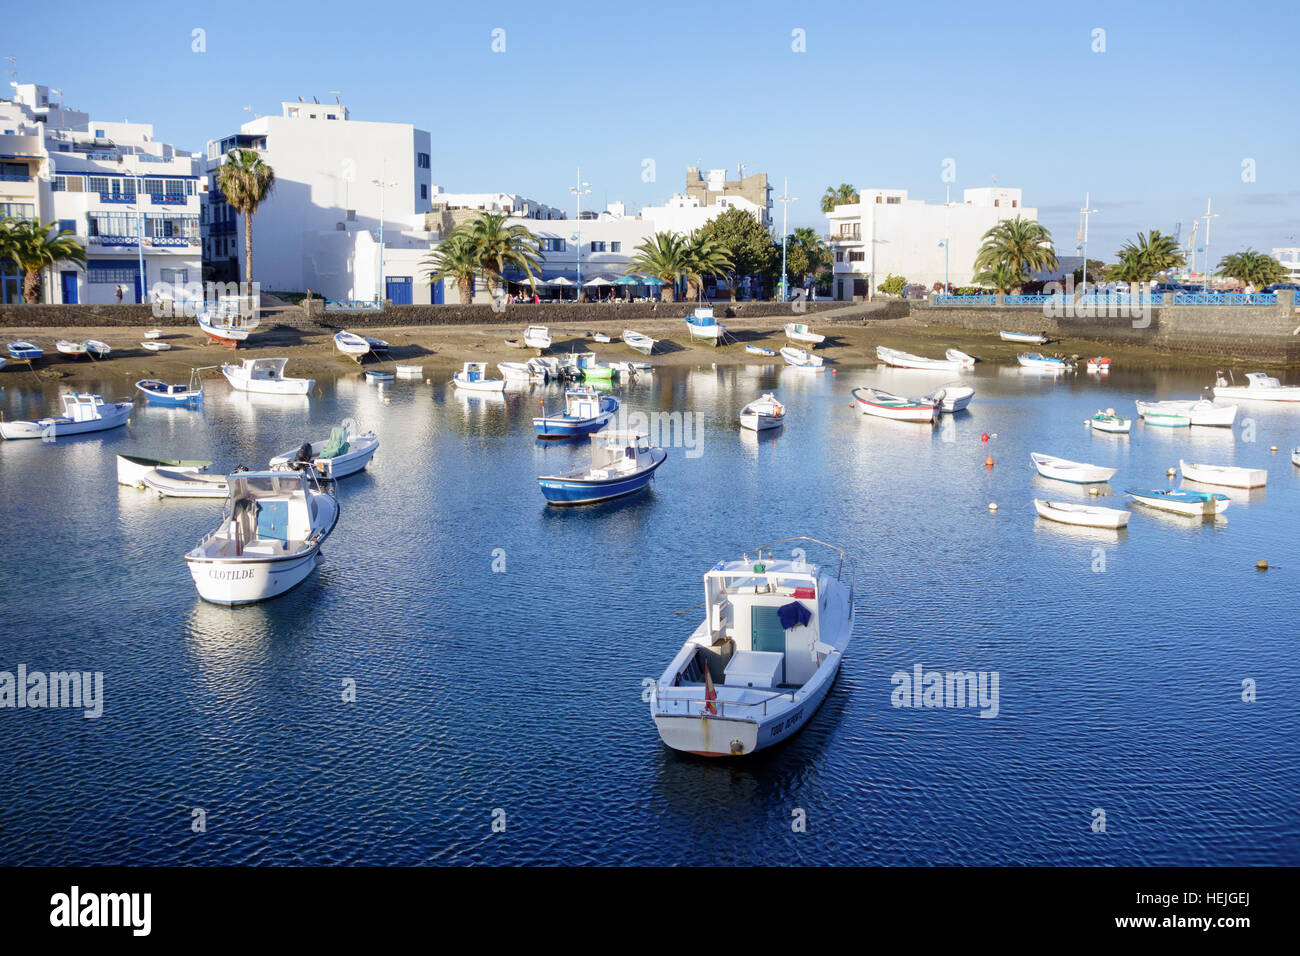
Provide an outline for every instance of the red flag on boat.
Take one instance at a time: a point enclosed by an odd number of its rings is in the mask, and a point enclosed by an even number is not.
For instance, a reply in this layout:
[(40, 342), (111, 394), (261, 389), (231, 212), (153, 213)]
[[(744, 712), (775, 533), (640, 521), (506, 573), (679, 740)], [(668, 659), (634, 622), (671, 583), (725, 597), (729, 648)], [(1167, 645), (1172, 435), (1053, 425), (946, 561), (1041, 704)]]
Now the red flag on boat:
[(708, 667), (705, 664), (705, 708), (710, 714), (717, 715), (717, 710), (714, 702), (718, 698), (715, 690)]

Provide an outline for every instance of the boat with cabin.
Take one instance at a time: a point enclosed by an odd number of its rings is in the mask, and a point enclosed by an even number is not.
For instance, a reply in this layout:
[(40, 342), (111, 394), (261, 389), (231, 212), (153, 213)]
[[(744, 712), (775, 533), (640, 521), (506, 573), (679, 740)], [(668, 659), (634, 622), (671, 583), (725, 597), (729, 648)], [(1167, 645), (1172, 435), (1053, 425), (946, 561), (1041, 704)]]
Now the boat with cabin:
[(125, 425), (134, 406), (133, 402), (106, 403), (99, 394), (73, 392), (61, 395), (63, 415), (32, 421), (0, 421), (0, 436), (8, 440), (37, 439), (52, 440), (58, 438), (112, 429)]
[[(850, 643), (855, 619), (852, 567), (845, 574), (845, 551), (812, 538), (800, 537), (761, 546), (752, 560), (747, 551), (740, 560), (719, 561), (704, 576), (705, 616), (654, 684), (649, 709), (662, 741), (670, 748), (703, 756), (722, 757), (747, 755), (788, 740), (808, 723), (828, 694)], [(820, 565), (807, 560), (804, 542), (829, 548), (838, 554), (838, 561)], [(794, 542), (791, 559), (776, 559), (772, 548)]]
[(716, 346), (725, 340), (726, 328), (717, 321), (713, 308), (709, 307), (697, 307), (692, 314), (685, 317), (690, 337), (707, 343), (712, 346)]
[(618, 412), (620, 405), (618, 398), (603, 394), (588, 385), (566, 389), (564, 410), (547, 415), (542, 404), (542, 415), (532, 420), (538, 439), (566, 439), (590, 434), (599, 430), (611, 421)]
[(539, 476), (538, 482), (548, 504), (566, 506), (596, 503), (623, 497), (644, 490), (653, 478), (655, 472), (666, 459), (666, 450), (648, 445), (648, 435), (635, 431), (606, 430), (591, 434), (591, 464), (566, 474)]
[(1214, 398), (1237, 399), (1277, 402), (1300, 402), (1300, 386), (1283, 386), (1277, 378), (1262, 372), (1246, 373), (1246, 386), (1237, 385), (1231, 372), (1226, 373), (1219, 371), (1213, 391)]
[(461, 372), (454, 373), (453, 382), (456, 388), (468, 391), (487, 392), (503, 392), (506, 384), (504, 379), (491, 379), (487, 377), (487, 364), (483, 362), (465, 362)]
[(284, 371), (287, 364), (287, 358), (259, 358), (245, 360), (239, 365), (228, 363), (220, 365), (220, 370), (233, 388), (242, 391), (278, 395), (307, 395), (315, 384), (313, 379), (286, 377)]

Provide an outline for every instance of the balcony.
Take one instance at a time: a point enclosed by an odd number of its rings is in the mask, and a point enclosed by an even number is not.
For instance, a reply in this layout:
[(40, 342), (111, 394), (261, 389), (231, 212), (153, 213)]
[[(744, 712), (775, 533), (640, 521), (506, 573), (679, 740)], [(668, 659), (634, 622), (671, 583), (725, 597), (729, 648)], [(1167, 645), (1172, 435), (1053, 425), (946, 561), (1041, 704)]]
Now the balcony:
[(830, 243), (847, 242), (862, 242), (860, 230), (853, 230), (852, 232), (831, 234), (826, 237), (826, 241)]
[(132, 204), (136, 201), (134, 196), (100, 192), (98, 195), (99, 201), (103, 203), (120, 204)]
[(187, 205), (190, 197), (183, 195), (155, 195), (151, 194), (152, 205), (177, 205), (182, 206)]

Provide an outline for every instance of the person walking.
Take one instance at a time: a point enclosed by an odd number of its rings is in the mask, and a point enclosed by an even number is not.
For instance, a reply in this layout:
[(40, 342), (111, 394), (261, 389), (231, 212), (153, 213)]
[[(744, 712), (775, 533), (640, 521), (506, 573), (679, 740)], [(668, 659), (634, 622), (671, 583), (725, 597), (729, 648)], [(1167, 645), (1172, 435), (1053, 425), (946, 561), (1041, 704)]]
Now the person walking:
[(123, 297), (123, 288), (119, 283), (116, 287), (115, 291), (116, 303), (121, 304)]

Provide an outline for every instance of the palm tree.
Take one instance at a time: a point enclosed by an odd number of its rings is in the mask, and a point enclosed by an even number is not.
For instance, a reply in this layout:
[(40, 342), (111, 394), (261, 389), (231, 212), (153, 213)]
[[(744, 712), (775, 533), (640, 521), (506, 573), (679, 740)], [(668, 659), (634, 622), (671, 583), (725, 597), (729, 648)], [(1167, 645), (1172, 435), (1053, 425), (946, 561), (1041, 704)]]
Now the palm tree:
[(821, 199), (821, 212), (830, 213), (836, 205), (842, 205), (856, 203), (861, 199), (855, 187), (846, 183), (838, 187), (828, 186)]
[(1107, 280), (1135, 283), (1148, 282), (1167, 270), (1181, 266), (1185, 263), (1185, 256), (1175, 239), (1156, 230), (1151, 230), (1146, 233), (1137, 233), (1136, 241), (1128, 240), (1117, 254), (1117, 264), (1106, 271)]
[(675, 285), (678, 278), (687, 270), (689, 254), (688, 241), (678, 234), (670, 232), (657, 232), (637, 245), (625, 271), (627, 275), (636, 274), (651, 276), (665, 282), (660, 291), (661, 302), (675, 302)]
[(468, 305), (472, 301), (474, 280), (480, 269), (478, 254), (467, 230), (457, 228), (450, 233), (446, 239), (437, 245), (421, 264), (428, 267), (426, 274), (431, 282), (450, 278), (456, 280), (461, 304)]
[(728, 276), (733, 268), (732, 260), (727, 250), (718, 239), (694, 230), (688, 237), (686, 243), (686, 256), (683, 270), (687, 280), (687, 299), (699, 299), (702, 288), (704, 276)]
[(23, 302), (38, 303), (41, 298), (42, 279), (44, 271), (58, 262), (67, 261), (81, 264), (86, 262), (87, 256), (84, 248), (68, 230), (57, 230), (57, 224), (53, 222), (42, 224), (33, 219), (9, 219), (5, 223), (0, 240), (0, 259), (11, 258), (23, 274)]
[(830, 264), (830, 254), (828, 246), (815, 229), (808, 227), (798, 227), (787, 239), (787, 262), (793, 278), (798, 280), (798, 285), (806, 282), (809, 275), (818, 273), (822, 268)]
[(1221, 259), (1218, 265), (1218, 275), (1232, 277), (1244, 284), (1251, 284), (1257, 289), (1283, 281), (1288, 275), (1287, 269), (1273, 257), (1249, 248), (1242, 252), (1230, 254)]
[(984, 243), (973, 262), (975, 270), (991, 273), (997, 265), (1004, 265), (1019, 278), (1017, 285), (1027, 281), (1025, 277), (1033, 273), (1058, 268), (1058, 261), (1052, 247), (1052, 237), (1049, 231), (1038, 222), (1017, 217), (1013, 219), (1000, 221), (983, 235)]
[(494, 292), (497, 284), (502, 280), (505, 266), (513, 266), (532, 279), (535, 272), (541, 272), (538, 238), (522, 224), (506, 225), (510, 215), (503, 213), (484, 213), (463, 227), (477, 258), (479, 267), (487, 277), (490, 292)]
[(991, 287), (1004, 294), (1012, 292), (1016, 288), (1022, 285), (1027, 280), (1023, 274), (1007, 263), (995, 263), (973, 278), (978, 285)]
[(253, 280), (252, 261), (252, 217), (260, 204), (269, 197), (275, 182), (275, 171), (264, 162), (256, 150), (232, 148), (218, 171), (218, 187), (228, 203), (244, 217), (245, 247), (245, 265), (243, 278), (251, 293)]

